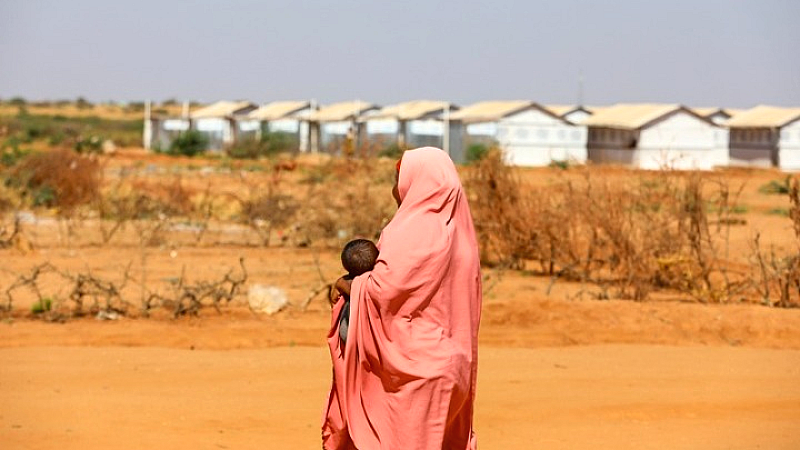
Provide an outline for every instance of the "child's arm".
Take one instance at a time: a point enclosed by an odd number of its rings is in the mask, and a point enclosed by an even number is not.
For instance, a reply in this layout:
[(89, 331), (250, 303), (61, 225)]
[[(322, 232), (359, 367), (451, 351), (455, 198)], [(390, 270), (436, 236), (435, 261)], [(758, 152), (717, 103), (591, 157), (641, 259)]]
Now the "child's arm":
[(352, 279), (349, 275), (345, 275), (340, 278), (332, 285), (330, 286), (329, 297), (329, 302), (332, 306), (336, 304), (340, 296), (344, 296), (348, 300), (350, 295), (351, 289)]
[(336, 281), (333, 288), (341, 294), (347, 297), (351, 296), (350, 295), (352, 282), (352, 278), (348, 276), (343, 276)]

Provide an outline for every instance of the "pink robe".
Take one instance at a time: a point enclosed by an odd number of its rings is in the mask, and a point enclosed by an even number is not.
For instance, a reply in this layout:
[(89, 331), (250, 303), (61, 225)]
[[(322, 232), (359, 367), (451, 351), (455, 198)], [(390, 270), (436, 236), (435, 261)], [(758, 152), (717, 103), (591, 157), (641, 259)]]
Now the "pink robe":
[(342, 348), (338, 336), (338, 316), (344, 302), (338, 302), (332, 313), (332, 325), (328, 338), (334, 369), (334, 378), (323, 422), (322, 433), (324, 449), (468, 450), (477, 448), (472, 426), (477, 370), (477, 340), (481, 303), (481, 283), (477, 243), (468, 204), (453, 163), (442, 150), (428, 147), (404, 152), (398, 185), (402, 203), (394, 217), (383, 231), (378, 245), (380, 254), (374, 270), (354, 279), (352, 284), (349, 328), (346, 348)]

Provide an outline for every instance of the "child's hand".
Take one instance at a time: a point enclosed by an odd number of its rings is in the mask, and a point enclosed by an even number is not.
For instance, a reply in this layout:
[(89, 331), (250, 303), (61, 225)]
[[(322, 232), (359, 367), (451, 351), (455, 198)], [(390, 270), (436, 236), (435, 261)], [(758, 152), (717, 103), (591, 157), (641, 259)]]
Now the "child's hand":
[(352, 279), (347, 276), (343, 276), (338, 279), (334, 284), (332, 291), (336, 291), (337, 295), (342, 295), (346, 297), (350, 296), (351, 289)]
[(332, 308), (338, 301), (340, 297), (340, 295), (338, 291), (335, 286), (335, 283), (329, 285), (329, 303)]

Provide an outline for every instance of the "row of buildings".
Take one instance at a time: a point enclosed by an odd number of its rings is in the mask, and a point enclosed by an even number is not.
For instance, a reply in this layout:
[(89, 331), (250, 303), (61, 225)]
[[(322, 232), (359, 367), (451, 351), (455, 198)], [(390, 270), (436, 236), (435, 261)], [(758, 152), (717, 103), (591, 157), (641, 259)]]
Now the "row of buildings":
[(267, 133), (281, 133), (295, 138), (298, 151), (337, 153), (349, 148), (377, 150), (391, 146), (410, 148), (429, 145), (444, 148), (457, 163), (465, 160), (467, 149), (476, 144), (496, 145), (503, 149), (509, 162), (521, 166), (544, 166), (556, 161), (614, 163), (649, 169), (669, 168), (707, 170), (717, 166), (740, 165), (770, 166), (788, 170), (800, 170), (800, 108), (758, 106), (748, 110), (716, 108), (691, 108), (677, 104), (619, 104), (603, 107), (543, 105), (530, 101), (485, 101), (462, 107), (447, 102), (420, 100), (382, 107), (363, 101), (344, 102), (321, 106), (311, 101), (281, 101), (259, 106), (249, 102), (218, 102), (177, 117), (162, 117), (145, 112), (144, 147), (150, 149), (167, 147), (177, 135), (191, 129), (206, 134), (210, 150), (219, 150), (247, 139), (260, 139)]

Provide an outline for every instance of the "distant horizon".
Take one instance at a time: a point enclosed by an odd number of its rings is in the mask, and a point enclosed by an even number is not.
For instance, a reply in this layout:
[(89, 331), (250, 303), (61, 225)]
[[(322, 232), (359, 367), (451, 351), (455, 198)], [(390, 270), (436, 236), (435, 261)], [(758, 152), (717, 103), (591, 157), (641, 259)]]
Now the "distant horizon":
[(220, 100), (243, 99), (259, 104), (286, 99), (314, 99), (323, 104), (360, 99), (384, 106), (416, 99), (447, 100), (462, 106), (485, 100), (526, 99), (543, 104), (611, 105), (618, 103), (673, 103), (696, 107), (750, 108), (756, 105), (800, 106), (800, 2), (791, 0), (675, 0), (668, 2), (565, 0), (499, 0), (490, 4), (476, 0), (386, 3), (361, 0), (303, 0), (299, 2), (246, 0), (216, 1), (141, 0), (135, 3), (94, 0), (3, 0), (0, 11), (0, 99), (18, 96), (30, 101), (53, 101), (82, 97), (93, 103), (180, 100), (210, 103)]
[[(258, 102), (247, 99), (237, 98), (229, 98), (206, 101), (184, 100), (169, 98), (162, 100), (154, 100), (150, 99), (142, 100), (113, 100), (113, 99), (94, 101), (83, 96), (79, 96), (73, 99), (66, 98), (48, 99), (32, 99), (17, 95), (6, 97), (0, 97), (0, 102), (7, 104), (14, 99), (23, 99), (27, 105), (44, 104), (54, 105), (59, 102), (67, 102), (74, 105), (81, 98), (93, 105), (114, 105), (123, 107), (138, 103), (145, 103), (149, 100), (153, 106), (163, 106), (168, 104), (181, 105), (187, 102), (195, 105), (206, 106), (219, 101), (248, 101), (259, 106), (281, 101), (317, 101), (318, 105), (324, 106), (347, 101), (361, 101), (383, 107), (410, 101), (421, 100), (448, 101), (447, 99), (409, 99), (392, 103), (380, 104), (364, 99), (345, 99), (322, 103), (313, 98), (274, 99), (263, 102)], [(485, 101), (531, 101), (542, 106), (551, 106), (598, 107), (607, 107), (619, 104), (675, 104), (686, 107), (691, 108), (749, 109), (762, 105), (786, 108), (800, 108), (800, 105), (777, 105), (765, 103), (757, 103), (750, 106), (710, 105), (692, 105), (675, 102), (641, 102), (629, 101), (604, 104), (583, 104), (559, 102), (545, 103), (530, 99), (515, 98), (501, 99), (491, 98), (463, 104), (449, 102), (455, 106), (461, 108)]]

